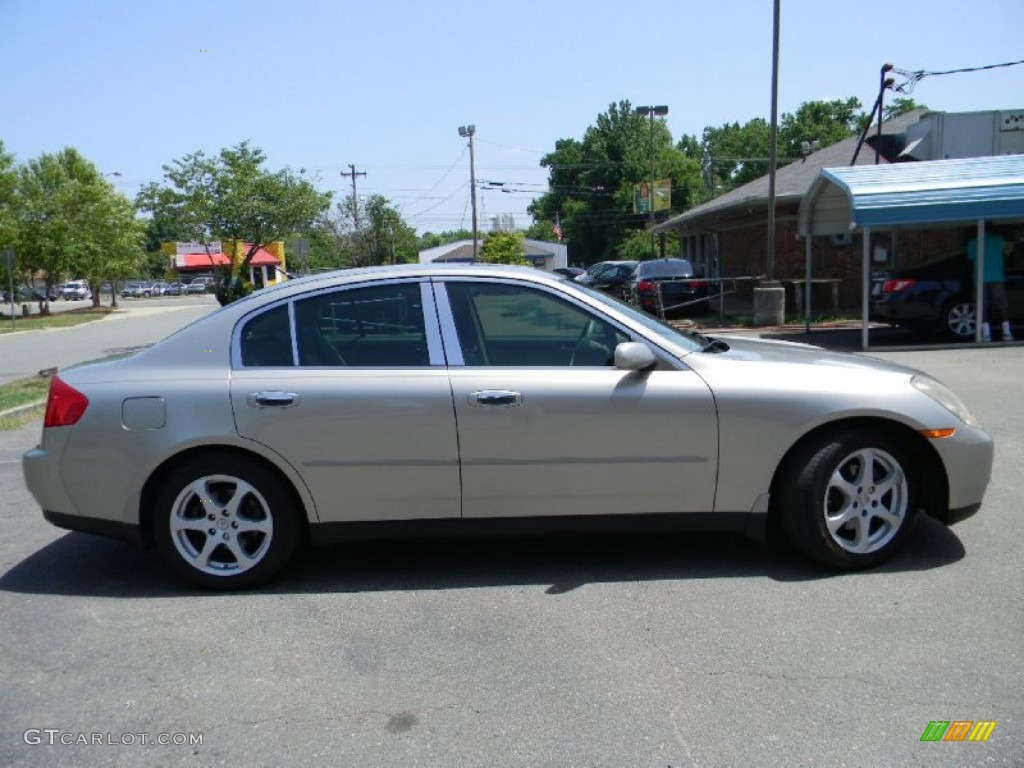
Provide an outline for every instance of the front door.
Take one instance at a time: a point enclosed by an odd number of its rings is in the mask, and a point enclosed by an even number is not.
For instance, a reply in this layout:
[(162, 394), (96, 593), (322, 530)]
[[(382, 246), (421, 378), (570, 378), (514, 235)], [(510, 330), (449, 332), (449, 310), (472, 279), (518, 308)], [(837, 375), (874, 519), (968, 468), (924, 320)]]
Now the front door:
[(628, 372), (613, 367), (615, 344), (634, 338), (595, 310), (537, 286), (499, 280), (449, 279), (437, 283), (459, 435), (464, 518), (702, 512), (713, 510), (718, 448), (716, 410), (710, 390), (696, 374), (682, 366), (647, 372)]

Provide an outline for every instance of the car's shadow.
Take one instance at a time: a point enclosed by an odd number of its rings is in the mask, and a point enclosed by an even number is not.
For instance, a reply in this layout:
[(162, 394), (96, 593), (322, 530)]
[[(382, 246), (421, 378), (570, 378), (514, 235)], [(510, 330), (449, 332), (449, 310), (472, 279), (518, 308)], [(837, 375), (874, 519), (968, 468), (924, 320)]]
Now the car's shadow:
[[(301, 549), (285, 572), (258, 592), (277, 594), (348, 593), (535, 585), (551, 596), (565, 593), (587, 584), (647, 581), (687, 581), (700, 579), (765, 577), (780, 582), (803, 582), (844, 576), (840, 573), (809, 563), (780, 542), (764, 546), (733, 535), (704, 533), (666, 536), (568, 537), (390, 541)], [(16, 593), (133, 598), (213, 594), (181, 583), (151, 550), (143, 552), (123, 542), (70, 532), (17, 564), (0, 578), (0, 589)], [(924, 515), (903, 550), (891, 561), (867, 574), (930, 570), (954, 563), (966, 555), (962, 544), (951, 531)]]

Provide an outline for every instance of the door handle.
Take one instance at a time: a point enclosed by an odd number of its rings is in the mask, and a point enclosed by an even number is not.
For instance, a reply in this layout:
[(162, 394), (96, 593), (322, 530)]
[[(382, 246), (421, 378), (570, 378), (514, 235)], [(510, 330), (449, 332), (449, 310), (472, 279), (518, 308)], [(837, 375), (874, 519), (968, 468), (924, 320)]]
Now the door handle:
[(522, 397), (520, 393), (506, 390), (488, 390), (470, 393), (469, 398), (470, 405), (475, 406), (499, 406), (512, 407), (519, 406), (522, 401)]
[(298, 404), (299, 398), (298, 394), (290, 392), (276, 391), (259, 392), (249, 393), (247, 397), (247, 403), (252, 407), (289, 407)]

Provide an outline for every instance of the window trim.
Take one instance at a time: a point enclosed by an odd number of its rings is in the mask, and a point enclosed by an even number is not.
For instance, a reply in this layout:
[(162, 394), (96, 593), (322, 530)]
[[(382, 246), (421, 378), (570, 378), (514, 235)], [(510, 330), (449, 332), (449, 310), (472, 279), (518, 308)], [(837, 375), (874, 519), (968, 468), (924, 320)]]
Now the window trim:
[[(248, 312), (237, 321), (232, 332), (231, 353), (231, 366), (233, 371), (288, 370), (296, 371), (307, 370), (331, 370), (336, 371), (357, 370), (422, 370), (445, 366), (445, 355), (442, 331), (439, 327), (439, 314), (429, 277), (403, 277), (380, 279), (324, 286), (315, 290), (294, 294)], [(399, 286), (412, 284), (419, 286), (424, 325), (424, 336), (426, 341), (429, 361), (427, 365), (407, 366), (400, 365), (390, 366), (299, 366), (296, 314), (296, 302), (314, 298), (324, 294), (384, 286)], [(242, 334), (245, 327), (259, 316), (277, 309), (282, 305), (287, 305), (292, 352), (292, 364), (288, 366), (245, 366), (242, 360)]]
[[(512, 278), (476, 277), (461, 275), (446, 275), (432, 278), (438, 311), (439, 324), (449, 367), (457, 367), (478, 369), (497, 368), (524, 370), (543, 370), (564, 369), (568, 366), (470, 366), (465, 363), (451, 305), (447, 291), (447, 283), (468, 283), (501, 284), (530, 289), (549, 294), (599, 318), (627, 336), (630, 340), (647, 344), (660, 360), (677, 370), (689, 370), (687, 366), (675, 355), (661, 347), (657, 342), (594, 305), (580, 299), (570, 293), (545, 284)], [(571, 370), (608, 370), (608, 366), (575, 366)]]

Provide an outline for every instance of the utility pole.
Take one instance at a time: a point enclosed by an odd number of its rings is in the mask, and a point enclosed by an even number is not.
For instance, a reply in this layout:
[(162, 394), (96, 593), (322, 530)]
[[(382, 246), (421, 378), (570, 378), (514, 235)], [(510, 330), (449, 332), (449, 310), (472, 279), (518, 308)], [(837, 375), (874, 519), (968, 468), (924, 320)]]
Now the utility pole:
[(657, 258), (654, 229), (655, 225), (655, 153), (654, 130), (654, 116), (665, 116), (669, 110), (668, 106), (663, 105), (651, 106), (639, 106), (634, 109), (636, 114), (649, 116), (650, 126), (650, 186), (648, 191), (649, 222), (651, 245), (651, 258)]
[(352, 206), (355, 229), (358, 233), (359, 227), (358, 198), (357, 197), (357, 182), (356, 180), (358, 176), (367, 176), (366, 172), (357, 172), (353, 164), (348, 164), (349, 172), (341, 171), (340, 175), (344, 177), (350, 177), (352, 186)]
[(460, 126), (458, 130), (461, 137), (469, 139), (470, 158), (471, 184), (472, 226), (473, 228), (473, 259), (475, 263), (478, 258), (478, 223), (476, 189), (475, 162), (474, 143), (475, 125), (469, 125), (467, 126)]

